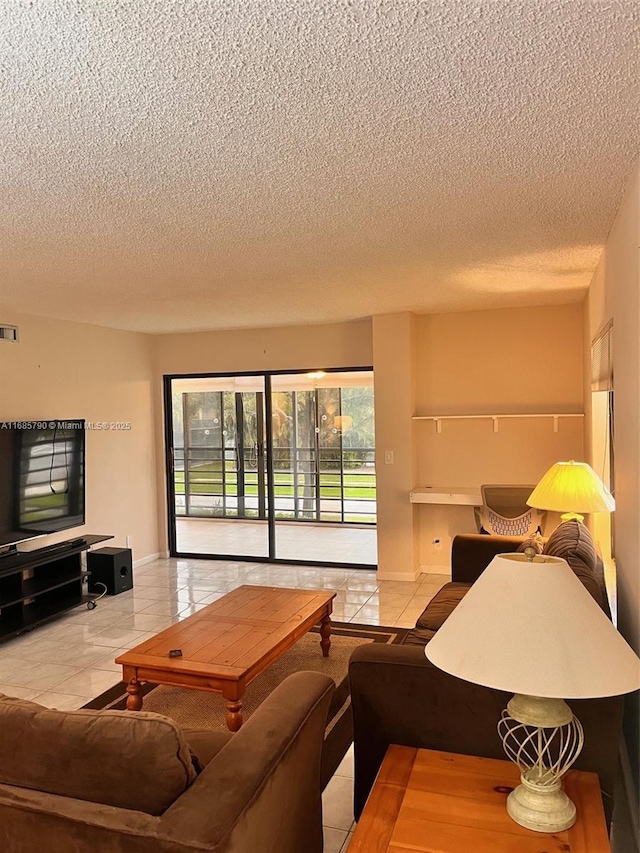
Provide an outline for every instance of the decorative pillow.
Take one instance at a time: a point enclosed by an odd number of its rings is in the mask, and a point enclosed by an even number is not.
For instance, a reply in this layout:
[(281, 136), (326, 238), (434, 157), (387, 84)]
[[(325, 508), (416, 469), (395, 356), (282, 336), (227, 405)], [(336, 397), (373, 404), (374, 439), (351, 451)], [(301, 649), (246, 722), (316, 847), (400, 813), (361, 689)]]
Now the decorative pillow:
[(608, 612), (604, 606), (603, 595), (603, 591), (601, 586), (594, 575), (591, 571), (582, 567), (583, 568), (573, 568), (574, 573), (601, 608)]
[(472, 585), (467, 583), (450, 582), (446, 584), (440, 590), (431, 600), (417, 621), (416, 628), (429, 630), (434, 632), (438, 630), (457, 606)]
[(590, 571), (593, 576), (595, 572), (597, 557), (594, 542), (587, 527), (579, 521), (573, 520), (561, 523), (553, 532), (547, 541), (542, 552), (547, 555), (564, 558), (574, 571), (580, 569)]
[(63, 712), (0, 694), (0, 783), (157, 815), (161, 814), (186, 790), (196, 777), (187, 741), (175, 723), (162, 715), (142, 712), (80, 710)]
[(604, 600), (604, 594), (601, 584), (598, 580), (596, 569), (598, 560), (594, 542), (587, 527), (577, 520), (571, 520), (560, 524), (553, 532), (544, 546), (543, 553), (547, 555), (559, 557), (565, 559), (574, 572), (598, 604), (608, 613)]

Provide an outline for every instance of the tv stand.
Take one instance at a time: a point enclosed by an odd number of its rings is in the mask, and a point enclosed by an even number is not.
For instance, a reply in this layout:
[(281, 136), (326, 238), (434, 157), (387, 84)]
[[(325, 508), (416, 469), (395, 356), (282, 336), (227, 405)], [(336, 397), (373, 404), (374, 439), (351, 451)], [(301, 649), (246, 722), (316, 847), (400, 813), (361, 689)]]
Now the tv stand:
[(17, 546), (13, 544), (9, 546), (4, 550), (0, 552), (0, 562), (3, 558), (16, 555), (18, 553)]
[(109, 535), (87, 535), (81, 539), (77, 538), (28, 552), (9, 551), (0, 560), (0, 642), (35, 627), (74, 607), (90, 602), (96, 597), (83, 593), (83, 581), (87, 574), (82, 567), (81, 554), (95, 544), (114, 538)]

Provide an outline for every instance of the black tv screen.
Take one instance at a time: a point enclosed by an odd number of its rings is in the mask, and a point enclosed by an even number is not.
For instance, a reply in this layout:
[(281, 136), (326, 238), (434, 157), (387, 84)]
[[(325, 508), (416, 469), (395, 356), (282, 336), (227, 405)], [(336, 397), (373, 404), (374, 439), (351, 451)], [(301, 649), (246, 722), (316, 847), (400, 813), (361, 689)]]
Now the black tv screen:
[(11, 544), (28, 539), (85, 524), (85, 420), (72, 419), (28, 422), (0, 422), (0, 545)]

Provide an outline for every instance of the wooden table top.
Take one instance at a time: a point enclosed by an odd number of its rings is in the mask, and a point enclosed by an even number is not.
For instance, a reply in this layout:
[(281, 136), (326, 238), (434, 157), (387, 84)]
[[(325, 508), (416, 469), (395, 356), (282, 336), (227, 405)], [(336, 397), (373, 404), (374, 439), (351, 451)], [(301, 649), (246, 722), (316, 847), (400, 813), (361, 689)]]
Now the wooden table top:
[(535, 832), (519, 826), (508, 815), (506, 809), (507, 794), (521, 782), (518, 768), (511, 762), (393, 745), (389, 748), (349, 847), (349, 853), (470, 853), (610, 853), (610, 849), (597, 774), (571, 770), (564, 778), (565, 791), (575, 804), (578, 816), (576, 824), (569, 830), (552, 834)]
[[(126, 667), (139, 667), (148, 672), (155, 670), (185, 675), (210, 676), (231, 680), (250, 679), (254, 670), (260, 671), (307, 632), (324, 615), (330, 614), (336, 592), (324, 590), (278, 588), (244, 585), (118, 657), (115, 662)], [(180, 649), (183, 656), (170, 658), (168, 654), (171, 649)]]

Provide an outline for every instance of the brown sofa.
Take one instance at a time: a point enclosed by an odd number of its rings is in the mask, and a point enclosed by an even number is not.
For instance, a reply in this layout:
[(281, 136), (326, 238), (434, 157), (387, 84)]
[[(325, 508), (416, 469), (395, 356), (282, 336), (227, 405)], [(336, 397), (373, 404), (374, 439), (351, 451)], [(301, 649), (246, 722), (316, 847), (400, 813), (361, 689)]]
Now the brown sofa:
[[(452, 547), (452, 583), (445, 586), (437, 602), (435, 597), (419, 618), (415, 628), (408, 632), (403, 645), (385, 646), (371, 645), (359, 647), (352, 655), (349, 670), (352, 701), (355, 753), (355, 818), (359, 817), (388, 746), (392, 743), (494, 758), (505, 758), (496, 727), (501, 714), (511, 695), (463, 681), (440, 670), (428, 661), (424, 653), (425, 645), (496, 554), (515, 551), (524, 540), (479, 534), (455, 537)], [(584, 727), (585, 743), (575, 768), (594, 771), (599, 775), (607, 823), (611, 818), (614, 786), (618, 768), (618, 751), (622, 728), (623, 697), (609, 697), (604, 699), (570, 700), (569, 704)], [(575, 522), (569, 522), (545, 544), (549, 553), (564, 557), (609, 615), (601, 562), (597, 558), (587, 529)]]
[(334, 689), (333, 681), (322, 674), (306, 672), (290, 676), (264, 701), (236, 735), (181, 730), (169, 718), (142, 712), (100, 711), (59, 712), (9, 697), (0, 697), (0, 849), (5, 853), (184, 853), (191, 850), (218, 853), (321, 853), (323, 848), (320, 785), (320, 763), (327, 712)]
[(441, 626), (469, 589), (497, 554), (522, 551), (528, 546), (541, 553), (565, 559), (594, 599), (611, 619), (611, 615), (605, 584), (603, 566), (588, 528), (582, 523), (572, 520), (560, 524), (546, 541), (514, 537), (479, 534), (463, 534), (455, 536), (452, 543), (451, 566), (452, 582), (445, 585), (429, 603), (418, 619), (414, 628), (408, 633), (403, 642), (408, 645), (424, 646)]

